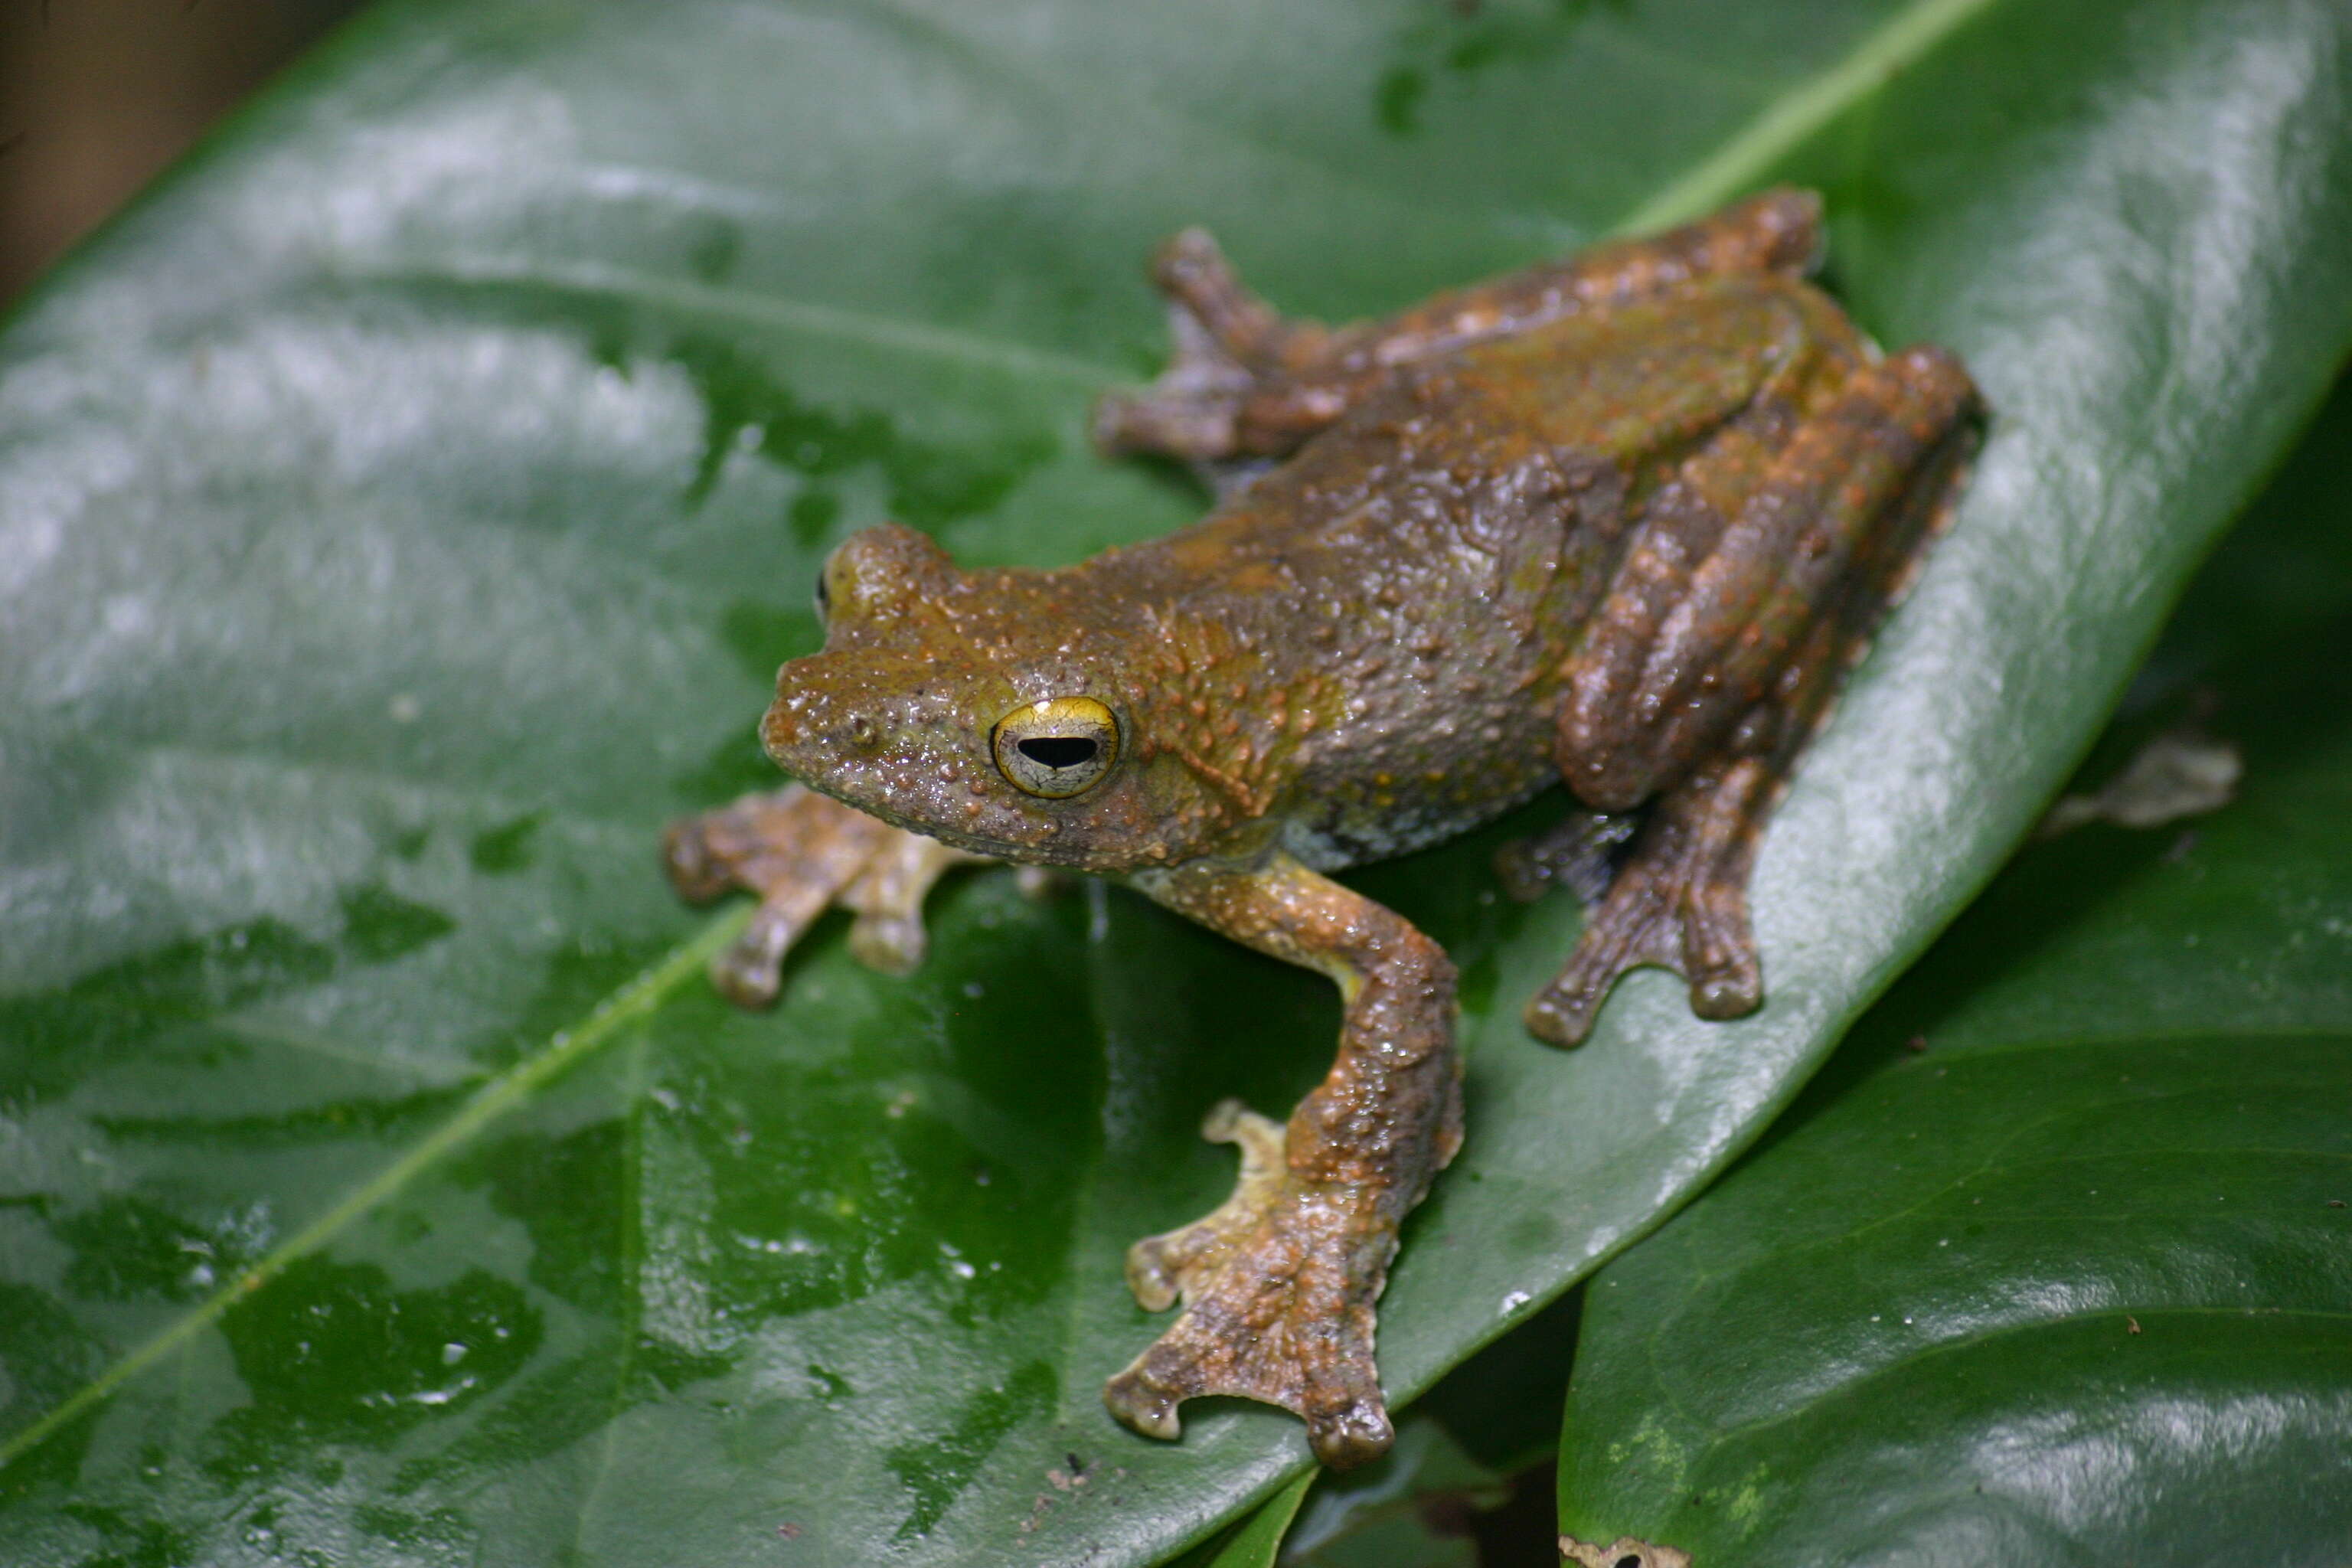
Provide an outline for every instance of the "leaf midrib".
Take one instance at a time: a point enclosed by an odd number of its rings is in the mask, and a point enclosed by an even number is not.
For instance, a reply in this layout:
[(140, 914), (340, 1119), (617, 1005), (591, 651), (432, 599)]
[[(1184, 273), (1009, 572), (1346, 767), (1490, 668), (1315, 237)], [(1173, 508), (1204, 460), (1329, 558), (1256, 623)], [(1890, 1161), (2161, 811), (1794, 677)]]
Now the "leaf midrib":
[[(387, 283), (520, 284), (631, 299), (640, 303), (1001, 369), (1009, 373), (1103, 388), (1126, 379), (1117, 369), (1073, 354), (933, 323), (900, 320), (816, 301), (657, 277), (604, 263), (445, 254), (356, 271), (347, 277)], [(2001, 0), (1916, 0), (1867, 34), (1839, 61), (1773, 99), (1717, 149), (1605, 228), (1609, 235), (1640, 234), (1686, 221), (1726, 204), (1839, 115), (1878, 92), (1950, 36)], [(968, 64), (1058, 100), (1056, 95), (937, 18), (877, 0), (849, 0), (842, 8), (921, 31), (953, 47)], [(1187, 126), (1242, 142), (1238, 134), (1148, 94), (1152, 110)], [(1342, 171), (1311, 163), (1326, 177), (1345, 188), (1351, 183)], [(1258, 155), (1276, 151), (1251, 140), (1245, 143)]]
[(552, 1032), (541, 1050), (485, 1084), (449, 1120), (211, 1296), (110, 1365), (22, 1431), (0, 1442), (0, 1470), (108, 1397), (130, 1380), (169, 1355), (245, 1297), (259, 1289), (298, 1259), (315, 1251), (524, 1100), (532, 1090), (572, 1067), (655, 1011), (678, 986), (701, 978), (710, 959), (735, 937), (753, 912), (747, 903), (708, 921), (700, 931), (604, 998), (571, 1025)]
[(1612, 235), (1638, 233), (1687, 220), (1720, 205), (1760, 179), (1772, 166), (1847, 110), (1879, 92), (1953, 34), (2001, 0), (1916, 0), (1866, 35), (1841, 61), (1769, 102), (1747, 125), (1713, 153), (1610, 226)]
[(397, 287), (531, 287), (560, 293), (620, 298), (683, 313), (713, 315), (740, 324), (828, 336), (897, 352), (979, 364), (1022, 375), (1102, 387), (1124, 380), (1121, 372), (1075, 355), (911, 319), (900, 319), (784, 295), (668, 279), (607, 263), (451, 252), (390, 261), (383, 266), (347, 274), (341, 281)]

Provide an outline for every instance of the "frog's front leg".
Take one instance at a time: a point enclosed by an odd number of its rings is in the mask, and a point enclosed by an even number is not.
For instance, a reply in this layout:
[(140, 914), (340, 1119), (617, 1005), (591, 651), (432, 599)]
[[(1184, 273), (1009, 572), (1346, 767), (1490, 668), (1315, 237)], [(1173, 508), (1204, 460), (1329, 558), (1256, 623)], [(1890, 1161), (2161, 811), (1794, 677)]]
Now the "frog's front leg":
[(819, 915), (836, 901), (856, 916), (851, 937), (852, 952), (868, 966), (897, 973), (913, 969), (924, 955), (921, 902), (940, 874), (954, 866), (985, 859), (898, 828), (795, 784), (778, 791), (744, 795), (729, 805), (673, 824), (664, 836), (664, 858), (674, 886), (690, 901), (704, 902), (740, 887), (761, 900), (746, 930), (710, 964), (714, 986), (738, 1005), (761, 1006), (775, 1000), (787, 952)]
[(1694, 497), (1710, 487), (1693, 470), (1658, 493), (1598, 617), (1568, 668), (1555, 752), (1568, 784), (1592, 806), (1618, 811), (1655, 795), (1657, 802), (1561, 973), (1526, 1009), (1530, 1032), (1561, 1046), (1579, 1042), (1620, 973), (1645, 963), (1675, 969), (1687, 980), (1694, 1012), (1714, 1020), (1742, 1016), (1762, 1001), (1762, 977), (1748, 915), (1747, 887), (1761, 828), (1795, 761), (1880, 615), (1899, 596), (1953, 503), (1978, 403), (1973, 383), (1952, 355), (1923, 347), (1864, 366), (1794, 432), (1733, 518), (1712, 518)]
[(1228, 1102), (1213, 1114), (1206, 1135), (1243, 1146), (1243, 1173), (1234, 1198), (1200, 1222), (1136, 1244), (1128, 1257), (1129, 1283), (1149, 1310), (1184, 1300), (1182, 1316), (1105, 1388), (1106, 1405), (1119, 1420), (1151, 1436), (1179, 1436), (1178, 1405), (1197, 1395), (1237, 1395), (1283, 1406), (1303, 1416), (1316, 1458), (1339, 1468), (1384, 1453), (1392, 1436), (1374, 1363), (1375, 1312), (1402, 1222), (1461, 1142), (1460, 1064), (1454, 1047), (1454, 971), (1440, 948), (1400, 916), (1278, 854), (1255, 869), (1190, 866), (1133, 879), (1150, 898), (1251, 947), (1329, 975), (1340, 987), (1345, 1007), (1338, 1057), (1328, 1075), (1281, 1127)]

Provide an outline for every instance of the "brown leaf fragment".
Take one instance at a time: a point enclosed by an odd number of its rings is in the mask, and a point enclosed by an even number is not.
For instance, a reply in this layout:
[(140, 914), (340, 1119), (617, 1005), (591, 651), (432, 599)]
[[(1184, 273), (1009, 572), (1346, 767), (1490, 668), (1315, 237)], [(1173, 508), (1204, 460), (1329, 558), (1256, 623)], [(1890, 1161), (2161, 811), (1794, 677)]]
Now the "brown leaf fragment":
[(1596, 1542), (1584, 1542), (1563, 1533), (1557, 1542), (1563, 1559), (1588, 1568), (1690, 1568), (1692, 1561), (1689, 1554), (1675, 1547), (1646, 1542), (1631, 1537), (1622, 1537), (1606, 1547)]
[(2143, 830), (2215, 810), (2232, 800), (2243, 769), (2238, 747), (2186, 726), (2164, 731), (2150, 741), (2098, 791), (2065, 795), (2051, 808), (2035, 833), (2045, 839), (2095, 820)]

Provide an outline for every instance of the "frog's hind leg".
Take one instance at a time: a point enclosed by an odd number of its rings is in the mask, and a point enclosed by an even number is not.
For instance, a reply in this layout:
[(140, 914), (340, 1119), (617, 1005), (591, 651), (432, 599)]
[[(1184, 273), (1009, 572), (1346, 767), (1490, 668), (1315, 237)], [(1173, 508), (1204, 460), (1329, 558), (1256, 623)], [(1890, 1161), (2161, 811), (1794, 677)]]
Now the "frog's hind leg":
[(1569, 668), (1556, 756), (1569, 783), (1591, 805), (1622, 810), (1655, 794), (1651, 814), (1561, 973), (1526, 1009), (1530, 1032), (1561, 1046), (1580, 1041), (1618, 975), (1648, 963), (1679, 971), (1701, 1017), (1738, 1017), (1761, 1003), (1762, 984), (1746, 900), (1759, 832), (1795, 762), (1880, 616), (1906, 588), (1927, 543), (1948, 516), (1971, 438), (1976, 391), (1956, 359), (1935, 349), (1916, 349), (1857, 371), (1835, 396), (1795, 430), (1759, 487), (1696, 562), (1637, 539), (1593, 630)]
[(1163, 245), (1152, 262), (1152, 280), (1169, 300), (1173, 358), (1160, 378), (1141, 393), (1107, 395), (1096, 410), (1094, 439), (1106, 453), (1147, 452), (1202, 464), (1286, 455), (1391, 378), (1398, 367), (1458, 350), (1473, 342), (1525, 331), (1575, 312), (1613, 308), (1671, 290), (1700, 278), (1743, 271), (1805, 275), (1819, 262), (1820, 198), (1809, 192), (1775, 189), (1654, 237), (1612, 242), (1437, 297), (1404, 312), (1334, 330), (1311, 321), (1282, 317), (1244, 286), (1205, 230), (1187, 229)]
[(1169, 365), (1144, 393), (1107, 395), (1097, 405), (1093, 428), (1095, 443), (1105, 453), (1155, 453), (1202, 464), (1266, 454), (1241, 439), (1239, 419), (1263, 383), (1277, 380), (1295, 364), (1311, 360), (1328, 332), (1318, 323), (1285, 321), (1268, 304), (1244, 287), (1208, 231), (1189, 227), (1164, 242), (1152, 258), (1150, 279), (1166, 299), (1172, 353)]

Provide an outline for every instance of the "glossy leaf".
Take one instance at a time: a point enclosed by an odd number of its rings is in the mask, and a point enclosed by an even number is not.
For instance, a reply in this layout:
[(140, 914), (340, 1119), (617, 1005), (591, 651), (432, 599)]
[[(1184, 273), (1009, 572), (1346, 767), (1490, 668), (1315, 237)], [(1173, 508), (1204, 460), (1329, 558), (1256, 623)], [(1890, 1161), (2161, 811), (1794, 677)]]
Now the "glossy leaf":
[(1250, 1511), (1217, 1537), (1183, 1555), (1174, 1568), (1272, 1568), (1281, 1555), (1285, 1541), (1305, 1495), (1317, 1479), (1317, 1472), (1308, 1469), (1293, 1478), (1271, 1498)]
[(1202, 221), (1286, 307), (1345, 317), (1789, 175), (1830, 191), (1838, 286), (1874, 331), (1965, 352), (1999, 411), (1969, 501), (1774, 824), (1756, 896), (1772, 1000), (1741, 1025), (1696, 1024), (1670, 980), (1637, 977), (1577, 1056), (1531, 1045), (1515, 1015), (1574, 934), (1574, 910), (1494, 905), (1483, 867), (1499, 832), (1360, 879), (1444, 940), (1465, 966), (1472, 1142), (1409, 1235), (1383, 1315), (1383, 1373), (1401, 1399), (1655, 1221), (1748, 1140), (1852, 1016), (1989, 872), (2090, 736), (2179, 581), (2288, 437), (2352, 332), (2342, 11), (2332, 4), (1637, 3), (1458, 9), (1319, 0), (1269, 6), (390, 0), (56, 276), (0, 342), (1, 1065), (5, 1532), (13, 1557), (769, 1563), (788, 1541), (812, 1561), (1149, 1563), (1202, 1539), (1304, 1463), (1288, 1416), (1208, 1404), (1171, 1447), (1111, 1426), (1095, 1392), (1157, 1329), (1119, 1289), (1121, 1248), (1213, 1203), (1232, 1173), (1193, 1129), (1223, 1094), (1278, 1110), (1320, 1074), (1337, 1017), (1321, 983), (1237, 952), (1114, 889), (1034, 907), (983, 873), (938, 900), (933, 961), (908, 983), (865, 974), (821, 931), (773, 1016), (734, 1015), (694, 974), (724, 930), (671, 902), (649, 854), (660, 821), (766, 779), (749, 732), (774, 660), (809, 646), (812, 566), (849, 529), (896, 514), (972, 560), (1059, 562), (1181, 521), (1200, 499), (1151, 468), (1097, 462), (1080, 438), (1092, 392), (1147, 374), (1163, 350), (1137, 264), (1157, 235)]
[(1381, 1459), (1349, 1471), (1318, 1471), (1282, 1543), (1283, 1562), (1308, 1568), (1497, 1568), (1550, 1556), (1554, 1536), (1549, 1479), (1578, 1323), (1580, 1294), (1570, 1293), (1491, 1343), (1443, 1377), (1400, 1422), (1395, 1447)]
[(1707, 1563), (2279, 1563), (2331, 1560), (2352, 1536), (2352, 384), (2347, 384), (2273, 492), (2205, 576), (2148, 669), (2130, 730), (2178, 717), (2195, 693), (2246, 760), (2242, 798), (2190, 826), (2137, 834), (2101, 825), (2030, 849), (1872, 1016), (1765, 1146), (1696, 1205), (1592, 1281), (1565, 1429), (1562, 1525), (1583, 1539), (1664, 1541)]
[(1394, 1448), (1381, 1459), (1355, 1470), (1324, 1476), (1284, 1542), (1285, 1561), (1303, 1568), (1479, 1568), (1478, 1543), (1464, 1531), (1440, 1531), (1430, 1515), (1438, 1508), (1464, 1517), (1443, 1521), (1462, 1524), (1472, 1509), (1491, 1510), (1507, 1496), (1504, 1479), (1477, 1462), (1434, 1420), (1416, 1411), (1401, 1424)]

